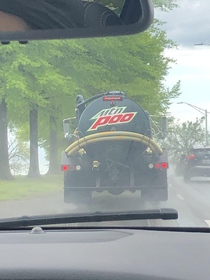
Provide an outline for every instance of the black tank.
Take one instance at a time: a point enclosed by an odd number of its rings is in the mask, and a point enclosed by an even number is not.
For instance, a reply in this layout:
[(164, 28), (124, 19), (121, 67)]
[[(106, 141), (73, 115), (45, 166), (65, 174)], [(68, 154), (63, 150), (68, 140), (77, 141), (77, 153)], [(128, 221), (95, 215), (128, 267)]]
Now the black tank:
[[(126, 95), (122, 94), (117, 95), (116, 92), (113, 96), (109, 94), (100, 97), (90, 103), (84, 110), (79, 119), (78, 128), (80, 138), (93, 134), (110, 131), (121, 131), (132, 132), (144, 135), (151, 138), (151, 127), (148, 112), (144, 111), (136, 102), (126, 97)], [(107, 159), (124, 163), (130, 158), (135, 159), (133, 158), (141, 156), (146, 147), (144, 144), (138, 142), (127, 140), (129, 141), (114, 140), (112, 141), (95, 142), (92, 144), (88, 144), (85, 148), (87, 153), (91, 158), (99, 160), (100, 162), (107, 161)]]
[(120, 95), (118, 96), (114, 95), (115, 99), (118, 97), (123, 100), (107, 101), (106, 98), (111, 99), (111, 96), (104, 96), (97, 99), (90, 103), (83, 112), (78, 123), (78, 127), (80, 138), (91, 134), (103, 132), (108, 131), (124, 131), (133, 132), (137, 133), (142, 134), (151, 138), (151, 129), (149, 117), (149, 114), (140, 107), (137, 103), (130, 99), (125, 96)]

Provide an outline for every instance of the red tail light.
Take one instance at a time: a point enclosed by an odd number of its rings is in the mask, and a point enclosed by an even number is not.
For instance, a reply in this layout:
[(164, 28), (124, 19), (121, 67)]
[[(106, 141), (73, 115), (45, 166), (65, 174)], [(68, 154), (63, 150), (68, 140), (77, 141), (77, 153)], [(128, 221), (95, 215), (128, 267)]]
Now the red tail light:
[(168, 166), (168, 164), (167, 163), (163, 163), (159, 164), (161, 163), (156, 163), (155, 166), (157, 169), (162, 168), (162, 169), (166, 169)]
[(167, 163), (162, 163), (161, 166), (164, 170), (165, 169), (168, 167)]
[(71, 165), (70, 164), (69, 168), (72, 172), (75, 168), (75, 166)]
[(115, 96), (111, 97), (103, 97), (103, 101), (122, 101), (123, 100), (121, 96), (113, 97)]
[(69, 170), (68, 169), (68, 167), (69, 166), (66, 165), (62, 166), (62, 170), (65, 171)]
[(188, 156), (188, 159), (194, 159), (195, 157), (195, 155), (192, 155)]
[(62, 168), (63, 171), (67, 171), (70, 170), (71, 171), (75, 170), (75, 166), (71, 165), (69, 166), (67, 165), (63, 165)]
[(157, 162), (155, 166), (157, 169), (160, 168), (160, 164), (158, 163)]

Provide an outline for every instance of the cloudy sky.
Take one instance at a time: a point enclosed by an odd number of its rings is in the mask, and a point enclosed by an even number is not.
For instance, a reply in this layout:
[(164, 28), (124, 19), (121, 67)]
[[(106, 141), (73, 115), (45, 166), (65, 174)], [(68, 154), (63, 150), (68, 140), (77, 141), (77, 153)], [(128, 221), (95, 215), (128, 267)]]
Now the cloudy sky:
[[(167, 78), (166, 83), (169, 87), (173, 86), (178, 80), (181, 80), (181, 96), (177, 99), (174, 102), (170, 109), (171, 113), (182, 120), (193, 120), (197, 117), (201, 117), (201, 114), (188, 106), (183, 104), (181, 105), (176, 104), (178, 101), (187, 102), (210, 111), (210, 15), (210, 0), (177, 0), (179, 7), (169, 12), (162, 12), (158, 10), (155, 11), (155, 17), (167, 22), (164, 26), (164, 29), (167, 30), (168, 38), (172, 39), (179, 44), (178, 49), (167, 50), (166, 55), (174, 58), (177, 60), (177, 64), (172, 68)], [(194, 46), (200, 43), (207, 44), (202, 46)], [(209, 129), (210, 127), (210, 114), (209, 116)]]

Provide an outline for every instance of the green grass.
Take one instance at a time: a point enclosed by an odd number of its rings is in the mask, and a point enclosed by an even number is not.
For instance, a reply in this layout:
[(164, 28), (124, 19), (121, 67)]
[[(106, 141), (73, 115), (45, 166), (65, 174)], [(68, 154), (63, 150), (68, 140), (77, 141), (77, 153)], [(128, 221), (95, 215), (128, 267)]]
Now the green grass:
[(16, 176), (14, 181), (1, 181), (0, 179), (0, 201), (15, 200), (19, 200), (28, 199), (36, 196), (43, 195), (55, 192), (63, 189), (63, 174), (59, 175), (46, 175), (41, 177), (43, 178), (35, 179), (28, 178), (25, 176)]

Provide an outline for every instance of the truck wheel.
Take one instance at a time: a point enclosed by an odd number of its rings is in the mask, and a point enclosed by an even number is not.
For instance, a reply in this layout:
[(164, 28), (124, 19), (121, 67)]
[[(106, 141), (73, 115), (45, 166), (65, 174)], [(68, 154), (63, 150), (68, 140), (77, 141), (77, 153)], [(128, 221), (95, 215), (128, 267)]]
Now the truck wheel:
[(147, 201), (167, 201), (168, 199), (168, 189), (166, 188), (156, 189), (158, 188), (145, 188), (141, 190), (141, 196), (142, 200)]
[(92, 196), (92, 192), (90, 191), (74, 191), (67, 188), (64, 188), (64, 202), (70, 204), (68, 203), (81, 204), (89, 204), (91, 201)]

